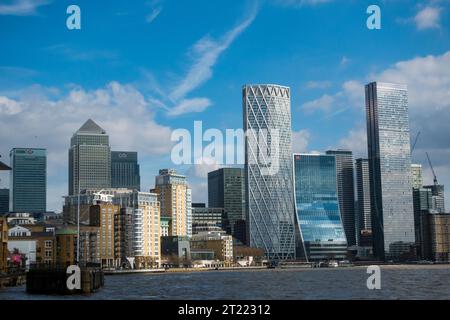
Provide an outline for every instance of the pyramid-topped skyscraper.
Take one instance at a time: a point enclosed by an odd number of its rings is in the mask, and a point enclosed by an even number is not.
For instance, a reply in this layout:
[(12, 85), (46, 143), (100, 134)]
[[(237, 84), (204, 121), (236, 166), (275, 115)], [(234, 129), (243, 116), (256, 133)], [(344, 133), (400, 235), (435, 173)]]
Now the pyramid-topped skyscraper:
[(76, 195), (80, 191), (87, 189), (102, 189), (111, 187), (111, 152), (109, 142), (109, 137), (104, 129), (90, 119), (83, 124), (77, 132), (72, 136), (69, 151), (69, 195)]

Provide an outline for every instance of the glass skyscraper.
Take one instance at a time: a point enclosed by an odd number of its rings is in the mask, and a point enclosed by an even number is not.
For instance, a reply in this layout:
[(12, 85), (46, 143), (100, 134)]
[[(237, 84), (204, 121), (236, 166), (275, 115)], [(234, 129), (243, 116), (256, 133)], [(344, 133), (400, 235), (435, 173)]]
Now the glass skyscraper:
[(10, 211), (15, 212), (26, 212), (33, 213), (46, 211), (46, 193), (47, 181), (46, 177), (47, 159), (47, 154), (46, 149), (20, 148), (13, 148), (10, 153), (10, 158), (12, 170), (10, 172)]
[(339, 205), (337, 185), (336, 162), (335, 156), (331, 155), (303, 154), (294, 154), (294, 176), (295, 208), (297, 221), (298, 233), (301, 239), (297, 239), (297, 254), (298, 258), (306, 258), (307, 261), (327, 260), (334, 259), (342, 259), (346, 258), (347, 252), (347, 243), (341, 217)]
[(221, 208), (225, 209), (226, 219), (225, 223), (223, 227), (228, 232), (242, 241), (242, 235), (237, 235), (235, 231), (235, 226), (236, 222), (241, 223), (246, 219), (245, 192), (245, 171), (241, 168), (222, 168), (208, 173), (208, 206), (214, 208)]
[(292, 158), (290, 89), (285, 86), (269, 85), (247, 85), (243, 87), (243, 106), (245, 138), (245, 169), (246, 179), (247, 229), (249, 245), (263, 249), (269, 260), (295, 259), (295, 231), (292, 165)]
[(137, 152), (111, 151), (111, 188), (126, 188), (140, 191), (140, 168), (138, 162), (138, 156)]
[(371, 197), (370, 184), (369, 163), (368, 159), (363, 159), (361, 158), (356, 160), (355, 170), (356, 172), (356, 180), (357, 202), (357, 212), (356, 219), (357, 235), (357, 239), (358, 245), (363, 246), (372, 245), (371, 236), (372, 232), (371, 213)]
[(109, 144), (109, 137), (104, 130), (90, 119), (72, 136), (69, 152), (69, 195), (73, 195), (78, 194), (78, 190), (93, 189), (111, 188), (111, 152)]
[(0, 189), (0, 215), (4, 214), (8, 212), (9, 212), (9, 192), (10, 194), (9, 189)]
[(396, 259), (409, 252), (415, 241), (411, 173), (411, 161), (410, 138), (408, 110), (408, 97), (406, 85), (374, 82), (365, 86), (369, 167), (370, 172), (372, 215), (372, 226), (374, 246), (374, 255), (381, 259)]
[(330, 150), (325, 152), (328, 155), (334, 155), (336, 159), (337, 185), (339, 202), (341, 214), (348, 246), (356, 245), (356, 239), (355, 204), (354, 179), (353, 154), (351, 150)]

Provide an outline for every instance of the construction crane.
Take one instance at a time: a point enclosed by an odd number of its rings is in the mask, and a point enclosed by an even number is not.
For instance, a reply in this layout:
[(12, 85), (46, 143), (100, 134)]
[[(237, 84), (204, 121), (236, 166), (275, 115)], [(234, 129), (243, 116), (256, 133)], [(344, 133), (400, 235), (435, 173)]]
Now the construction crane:
[(418, 131), (417, 135), (416, 136), (413, 144), (411, 150), (411, 154), (412, 154), (415, 148), (418, 141), (419, 137), (421, 133), (421, 131)]
[(437, 176), (436, 175), (429, 156), (428, 152), (426, 152), (426, 154), (430, 167), (431, 168), (434, 179), (433, 182), (434, 180), (434, 185), (437, 186), (438, 184)]

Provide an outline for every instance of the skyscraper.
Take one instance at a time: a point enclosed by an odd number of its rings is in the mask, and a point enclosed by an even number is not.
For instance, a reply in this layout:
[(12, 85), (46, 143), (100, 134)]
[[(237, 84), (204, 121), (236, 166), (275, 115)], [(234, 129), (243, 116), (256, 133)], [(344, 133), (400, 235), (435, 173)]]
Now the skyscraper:
[(9, 193), (10, 193), (9, 189), (0, 189), (0, 215), (4, 214), (8, 212), (9, 212)]
[(412, 185), (412, 186), (415, 190), (416, 189), (422, 188), (423, 184), (422, 169), (422, 165), (420, 164), (411, 164)]
[(225, 209), (226, 219), (224, 227), (234, 236), (236, 236), (235, 227), (236, 222), (245, 220), (246, 216), (245, 211), (245, 171), (241, 168), (222, 168), (208, 173), (208, 203), (209, 207)]
[(250, 246), (263, 249), (268, 259), (273, 260), (295, 259), (295, 231), (292, 162), (290, 91), (288, 87), (267, 84), (269, 85), (247, 85), (243, 87), (243, 97), (244, 129), (246, 134), (245, 141), (246, 207), (248, 238)]
[[(372, 232), (371, 213), (371, 199), (369, 167), (369, 163), (368, 159), (363, 159), (361, 158), (356, 160), (356, 166), (355, 164), (356, 174), (357, 205), (356, 211), (357, 211), (356, 217), (357, 239), (358, 245), (363, 246), (372, 246), (371, 236)], [(370, 236), (370, 239), (366, 239)]]
[(161, 216), (171, 217), (170, 236), (186, 236), (191, 237), (192, 233), (192, 207), (191, 190), (189, 187), (185, 176), (177, 174), (176, 170), (170, 169), (161, 169), (155, 180), (155, 188), (151, 192), (158, 194), (158, 201), (160, 202)]
[(46, 169), (47, 160), (46, 149), (18, 148), (13, 148), (10, 153), (10, 158), (12, 170), (10, 172), (10, 211), (17, 212), (46, 212), (46, 191), (47, 186)]
[(411, 175), (410, 139), (407, 89), (406, 85), (373, 82), (365, 86), (368, 148), (372, 200), (372, 225), (374, 245), (374, 255), (382, 259), (395, 259), (408, 252), (415, 241)]
[(295, 207), (297, 222), (298, 232), (300, 239), (297, 238), (297, 258), (305, 257), (307, 261), (315, 260), (344, 259), (347, 253), (347, 243), (341, 218), (339, 207), (336, 168), (336, 158), (332, 155), (302, 154), (294, 154), (294, 173)]
[(111, 153), (109, 143), (109, 138), (104, 129), (97, 125), (93, 120), (89, 119), (83, 125), (72, 137), (69, 152), (69, 195), (74, 195), (85, 189), (102, 189), (111, 187)]
[(436, 185), (428, 185), (423, 188), (431, 190), (432, 196), (432, 209), (440, 213), (445, 213), (445, 204), (444, 189), (444, 185), (434, 184)]
[(126, 188), (140, 191), (140, 168), (138, 162), (138, 156), (137, 152), (111, 151), (111, 188)]
[(338, 195), (341, 215), (348, 246), (356, 245), (356, 233), (355, 229), (356, 225), (355, 218), (355, 203), (354, 180), (353, 156), (352, 151), (346, 150), (330, 150), (325, 153), (328, 155), (334, 155), (336, 159), (336, 165), (337, 181)]

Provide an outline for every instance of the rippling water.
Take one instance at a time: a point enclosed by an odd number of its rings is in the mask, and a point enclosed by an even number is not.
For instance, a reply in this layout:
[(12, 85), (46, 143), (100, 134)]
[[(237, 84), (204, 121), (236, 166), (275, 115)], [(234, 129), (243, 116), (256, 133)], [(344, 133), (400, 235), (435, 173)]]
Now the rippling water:
[(284, 300), (295, 299), (450, 299), (450, 266), (389, 266), (381, 267), (381, 290), (368, 290), (366, 286), (368, 275), (364, 267), (329, 269), (308, 269), (292, 270), (276, 269), (253, 271), (215, 271), (184, 273), (144, 274), (115, 275), (105, 277), (105, 287), (98, 292), (88, 296), (39, 296), (25, 294), (25, 286), (12, 288), (0, 289), (0, 300), (11, 299), (196, 299), (280, 299)]

